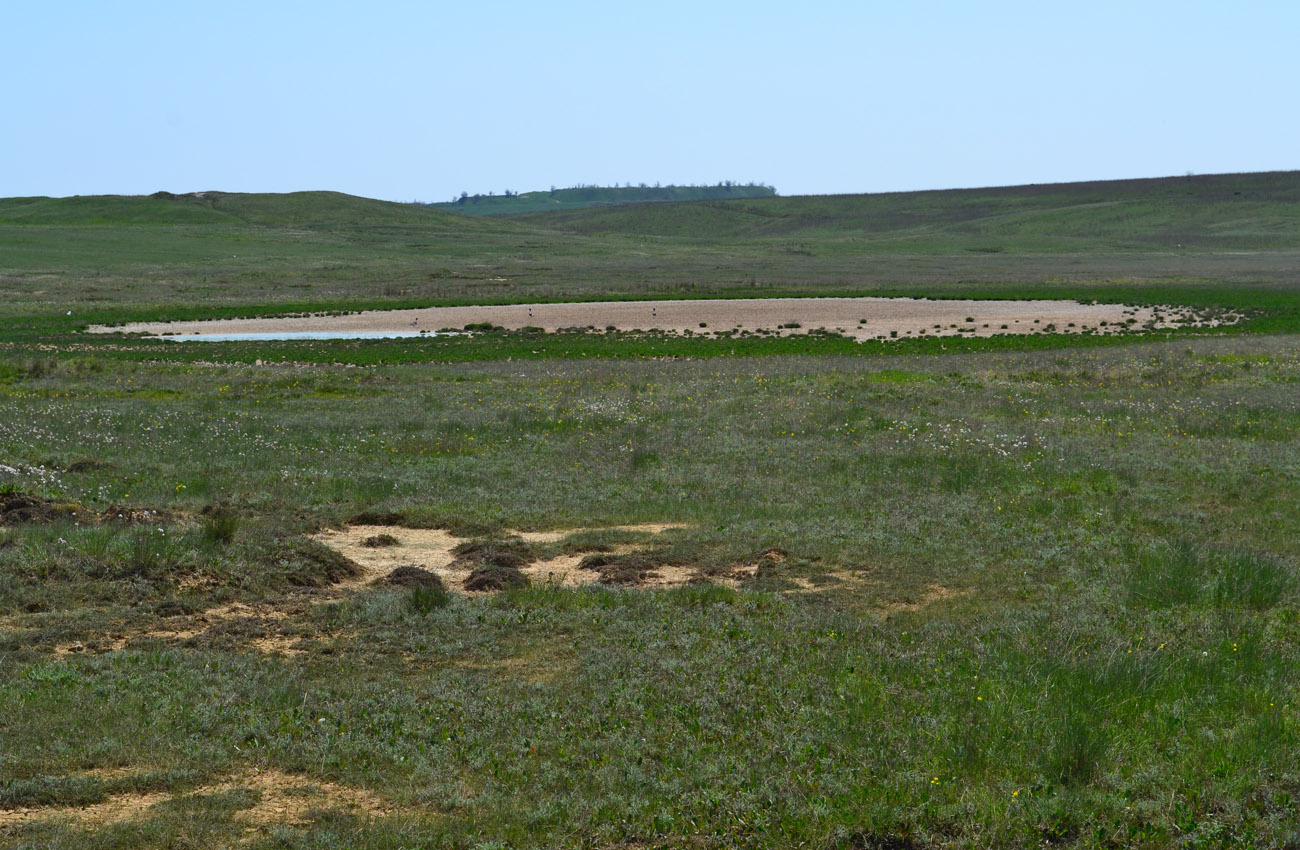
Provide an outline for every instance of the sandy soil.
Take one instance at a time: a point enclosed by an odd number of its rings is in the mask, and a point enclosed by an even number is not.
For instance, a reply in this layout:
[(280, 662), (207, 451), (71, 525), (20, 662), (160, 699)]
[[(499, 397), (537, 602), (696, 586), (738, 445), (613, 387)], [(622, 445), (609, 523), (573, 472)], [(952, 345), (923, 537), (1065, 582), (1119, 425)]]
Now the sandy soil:
[[(271, 604), (248, 604), (236, 602), (211, 608), (198, 615), (175, 618), (173, 622), (155, 628), (141, 629), (123, 629), (101, 635), (89, 644), (78, 641), (57, 645), (53, 650), (57, 656), (83, 653), (96, 654), (123, 650), (133, 639), (156, 638), (174, 641), (185, 641), (199, 636), (216, 626), (238, 620), (261, 621), (281, 621), (291, 616), (289, 611)], [(303, 654), (296, 646), (297, 639), (276, 634), (251, 639), (248, 644), (264, 653), (278, 652), (289, 656)]]
[[(418, 330), (463, 329), (466, 325), (487, 322), (513, 330), (531, 326), (550, 331), (571, 328), (672, 331), (705, 334), (723, 331), (765, 331), (789, 334), (824, 328), (858, 339), (886, 338), (890, 336), (945, 335), (987, 336), (1002, 333), (1036, 333), (1053, 324), (1055, 332), (1116, 331), (1133, 319), (1132, 327), (1172, 327), (1198, 318), (1188, 309), (1171, 307), (1133, 307), (1052, 300), (1010, 301), (936, 300), (901, 298), (776, 298), (572, 303), (527, 305), (447, 307), (363, 312), (338, 316), (315, 315), (291, 318), (265, 318), (163, 323), (135, 323), (117, 327), (95, 326), (89, 331), (170, 335), (325, 332), (350, 333), (408, 332)], [(797, 323), (799, 328), (779, 327)]]
[[(380, 581), (400, 566), (415, 566), (437, 574), (451, 591), (471, 596), (486, 595), (464, 590), (463, 585), (471, 571), (456, 562), (452, 550), (465, 540), (440, 529), (412, 529), (390, 526), (356, 525), (323, 532), (314, 538), (362, 566), (363, 573), (336, 585), (335, 589), (358, 588)], [(534, 584), (552, 583), (564, 587), (576, 587), (595, 583), (600, 578), (596, 571), (578, 569), (584, 554), (578, 553), (534, 562), (519, 568)], [(698, 571), (690, 566), (659, 566), (637, 588), (667, 588), (684, 586), (698, 579)], [(570, 529), (550, 532), (524, 532), (516, 535), (529, 542), (550, 543), (587, 529)], [(709, 578), (711, 582), (735, 586), (745, 575), (752, 574), (754, 566), (741, 566), (730, 576)], [(620, 530), (658, 533), (682, 526), (667, 524), (646, 524), (614, 527)], [(399, 541), (396, 546), (370, 547), (365, 545), (364, 540), (379, 535), (390, 535)]]
[[(147, 817), (150, 809), (158, 804), (185, 797), (218, 794), (241, 788), (255, 789), (260, 795), (257, 803), (238, 812), (237, 818), (249, 827), (303, 822), (310, 812), (321, 810), (341, 810), (370, 817), (386, 814), (396, 810), (392, 804), (365, 790), (316, 781), (271, 770), (253, 770), (233, 778), (180, 793), (159, 791), (118, 793), (100, 803), (78, 806), (24, 807), (0, 811), (0, 832), (6, 827), (42, 820), (71, 820), (83, 826), (98, 826)], [(114, 770), (113, 774), (128, 775), (134, 771)]]

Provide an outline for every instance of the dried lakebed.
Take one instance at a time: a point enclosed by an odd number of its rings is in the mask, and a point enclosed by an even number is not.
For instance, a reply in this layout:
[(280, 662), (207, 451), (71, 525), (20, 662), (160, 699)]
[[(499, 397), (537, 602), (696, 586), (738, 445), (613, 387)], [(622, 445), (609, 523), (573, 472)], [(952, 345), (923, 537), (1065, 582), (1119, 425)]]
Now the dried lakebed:
[(741, 332), (791, 334), (823, 330), (861, 340), (913, 336), (990, 336), (999, 334), (1064, 333), (1108, 333), (1126, 330), (1215, 325), (1236, 321), (1237, 315), (1209, 316), (1184, 307), (1085, 303), (1066, 300), (939, 300), (908, 298), (863, 297), (859, 298), (783, 298), (555, 303), (524, 305), (437, 307), (306, 316), (147, 323), (90, 327), (91, 333), (141, 333), (162, 337), (197, 340), (212, 339), (354, 338), (367, 335), (412, 336), (487, 324), (513, 330), (536, 328), (549, 332), (578, 329), (708, 334)]

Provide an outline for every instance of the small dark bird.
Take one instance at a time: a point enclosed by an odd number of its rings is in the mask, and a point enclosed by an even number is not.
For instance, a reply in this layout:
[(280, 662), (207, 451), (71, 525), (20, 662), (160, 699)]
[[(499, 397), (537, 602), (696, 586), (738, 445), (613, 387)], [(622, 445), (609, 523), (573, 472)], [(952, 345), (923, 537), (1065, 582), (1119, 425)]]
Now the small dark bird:
[(528, 308), (528, 314), (530, 318), (533, 317), (533, 312), (532, 307)]
[(418, 317), (410, 323), (412, 327), (414, 327), (419, 324), (418, 323), (419, 320)]

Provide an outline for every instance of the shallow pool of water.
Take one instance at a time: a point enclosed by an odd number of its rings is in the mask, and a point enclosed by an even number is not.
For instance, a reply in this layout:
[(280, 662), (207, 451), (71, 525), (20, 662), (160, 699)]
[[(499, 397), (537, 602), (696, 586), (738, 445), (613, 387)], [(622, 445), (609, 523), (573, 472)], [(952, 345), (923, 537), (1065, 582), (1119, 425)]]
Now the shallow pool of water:
[(201, 333), (164, 337), (171, 341), (200, 341), (217, 342), (311, 340), (353, 340), (428, 337), (444, 336), (449, 334), (403, 331), (371, 332), (324, 331), (320, 332), (259, 332), (237, 333)]

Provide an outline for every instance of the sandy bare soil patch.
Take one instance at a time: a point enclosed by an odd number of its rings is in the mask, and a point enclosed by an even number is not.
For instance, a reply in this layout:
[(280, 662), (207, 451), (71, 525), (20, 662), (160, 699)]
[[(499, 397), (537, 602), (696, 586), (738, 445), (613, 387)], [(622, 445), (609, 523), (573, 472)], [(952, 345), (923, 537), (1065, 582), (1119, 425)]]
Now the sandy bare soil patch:
[[(245, 789), (257, 791), (260, 798), (255, 804), (238, 812), (234, 817), (250, 827), (302, 823), (313, 811), (345, 811), (372, 817), (395, 811), (397, 807), (368, 791), (294, 776), (273, 770), (252, 770), (238, 776), (178, 793), (164, 791), (130, 792), (112, 795), (102, 802), (81, 806), (24, 807), (0, 811), (0, 829), (43, 820), (69, 820), (85, 826), (99, 826), (146, 817), (152, 807), (168, 801)], [(128, 775), (132, 772), (114, 769), (114, 776)]]
[[(96, 654), (123, 650), (134, 640), (153, 638), (180, 642), (192, 639), (231, 623), (261, 623), (285, 620), (291, 613), (287, 608), (270, 604), (250, 604), (235, 602), (211, 608), (199, 614), (172, 618), (171, 621), (152, 628), (123, 628), (102, 635), (87, 643), (79, 641), (59, 645), (54, 648), (55, 655)], [(298, 639), (272, 633), (249, 639), (246, 644), (265, 653), (297, 655), (303, 652), (295, 647)]]
[(255, 333), (375, 333), (464, 328), (470, 324), (488, 323), (509, 329), (537, 327), (547, 331), (576, 328), (661, 331), (703, 334), (741, 331), (792, 334), (824, 329), (862, 340), (898, 336), (987, 336), (999, 334), (1114, 332), (1127, 328), (1162, 328), (1217, 321), (1200, 317), (1182, 307), (1135, 307), (1112, 304), (1087, 304), (1064, 300), (944, 300), (866, 297), (862, 298), (796, 298), (597, 302), (523, 305), (446, 307), (362, 312), (353, 314), (179, 322), (134, 323), (116, 327), (94, 326), (90, 332), (118, 332), (173, 336)]
[(934, 604), (943, 601), (962, 595), (961, 591), (956, 590), (937, 583), (932, 583), (926, 587), (924, 592), (918, 599), (911, 601), (894, 601), (887, 604), (884, 609), (889, 613), (911, 611), (917, 611)]
[[(440, 529), (417, 529), (372, 525), (356, 525), (323, 532), (314, 538), (360, 565), (363, 573), (336, 586), (340, 588), (357, 588), (381, 582), (400, 567), (415, 567), (436, 574), (450, 590), (472, 596), (487, 592), (465, 590), (465, 583), (472, 571), (471, 566), (458, 559), (453, 550), (467, 540)], [(597, 570), (580, 568), (586, 553), (578, 552), (535, 561), (521, 565), (518, 569), (533, 584), (551, 584), (563, 587), (579, 587), (599, 582), (601, 576)], [(679, 587), (706, 579), (692, 566), (656, 565), (635, 583), (635, 587), (650, 589)], [(568, 529), (548, 532), (525, 532), (512, 535), (526, 542), (555, 543), (569, 536), (589, 529)], [(727, 575), (707, 576), (709, 582), (733, 586), (754, 573), (754, 565), (741, 565)], [(613, 527), (617, 530), (656, 534), (682, 526), (667, 524), (645, 524)], [(385, 535), (395, 538), (397, 543), (378, 547), (366, 542)], [(631, 545), (617, 549), (613, 554), (634, 554), (638, 547)]]

